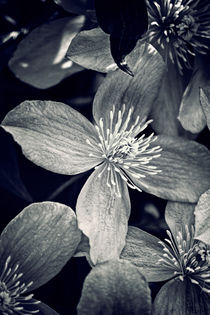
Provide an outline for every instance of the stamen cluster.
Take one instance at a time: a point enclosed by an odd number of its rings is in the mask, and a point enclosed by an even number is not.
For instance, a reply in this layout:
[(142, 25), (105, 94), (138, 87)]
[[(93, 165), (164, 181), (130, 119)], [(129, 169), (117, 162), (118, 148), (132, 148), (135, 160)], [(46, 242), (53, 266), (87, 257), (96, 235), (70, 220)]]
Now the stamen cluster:
[(181, 232), (179, 231), (175, 239), (174, 239), (172, 234), (168, 230), (167, 233), (170, 239), (164, 239), (170, 246), (169, 248), (165, 243), (161, 242), (160, 243), (163, 247), (164, 252), (163, 259), (159, 260), (157, 264), (163, 264), (174, 271), (175, 276), (182, 280), (186, 277), (190, 279), (192, 283), (197, 284), (205, 293), (210, 293), (210, 251), (207, 245), (200, 241), (194, 240), (194, 227), (192, 226), (190, 232), (188, 227), (185, 225), (185, 231)]
[[(11, 257), (10, 255), (6, 261), (2, 272), (0, 278), (0, 312), (2, 315), (15, 314), (21, 314), (19, 315), (28, 314), (34, 314), (39, 312), (39, 310), (32, 310), (28, 309), (29, 306), (34, 305), (41, 302), (32, 300), (33, 294), (28, 295), (26, 296), (22, 296), (34, 282), (31, 282), (27, 284), (21, 283), (20, 279), (23, 275), (23, 273), (18, 273), (19, 266), (17, 263), (14, 267), (10, 267)], [(27, 308), (26, 310), (25, 305)]]

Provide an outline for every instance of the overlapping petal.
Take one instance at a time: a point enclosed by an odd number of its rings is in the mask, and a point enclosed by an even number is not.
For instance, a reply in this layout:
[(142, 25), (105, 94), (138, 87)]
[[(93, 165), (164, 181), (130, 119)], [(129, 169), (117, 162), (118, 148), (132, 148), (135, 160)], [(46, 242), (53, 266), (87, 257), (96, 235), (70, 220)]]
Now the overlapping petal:
[(190, 280), (186, 278), (183, 282), (178, 278), (177, 278), (170, 281), (163, 285), (155, 299), (154, 303), (153, 312), (154, 315), (178, 315), (176, 314), (188, 315), (209, 314), (210, 310), (210, 303), (209, 296), (205, 293), (201, 293), (200, 288), (190, 282)]
[[(195, 203), (203, 192), (205, 192), (210, 186), (210, 153), (207, 148), (193, 141), (186, 140), (180, 137), (169, 137), (161, 135), (157, 137), (157, 140), (152, 143), (150, 147), (159, 145), (162, 149), (160, 157), (152, 160), (150, 164), (157, 167), (157, 168), (162, 171), (154, 175), (146, 174), (146, 178), (137, 179), (133, 177), (131, 172), (127, 170), (127, 174), (131, 177), (135, 184), (145, 191), (167, 200)], [(134, 168), (132, 172), (136, 172)]]
[(170, 269), (166, 265), (159, 262), (163, 257), (164, 252), (163, 251), (163, 246), (159, 243), (160, 241), (158, 238), (140, 229), (135, 227), (129, 226), (127, 235), (126, 240), (126, 244), (121, 254), (121, 258), (129, 261), (138, 267), (139, 270), (144, 274), (148, 282), (163, 281), (172, 278), (174, 275), (174, 270)]
[(88, 236), (90, 244), (90, 256), (93, 263), (94, 264), (111, 259), (115, 259), (119, 257), (121, 251), (125, 244), (125, 240), (127, 231), (128, 220), (130, 213), (130, 200), (126, 183), (117, 174), (119, 184), (119, 188), (121, 193), (121, 197), (117, 197), (113, 192), (111, 188), (107, 186), (107, 180), (108, 172), (106, 164), (102, 164), (92, 173), (83, 187), (78, 197), (76, 209), (79, 227), (86, 236)]
[(68, 60), (65, 56), (69, 45), (73, 37), (75, 36), (82, 26), (84, 22), (84, 16), (77, 16), (79, 17), (74, 17), (58, 19), (42, 25), (36, 28), (22, 40), (9, 63), (9, 67), (20, 80), (37, 88), (44, 89), (48, 88), (57, 84), (66, 77), (83, 70), (83, 68)]
[(151, 302), (150, 291), (144, 276), (140, 274), (136, 267), (129, 263), (130, 262), (113, 260), (96, 266), (94, 267), (85, 280), (80, 301), (78, 305), (78, 315), (97, 315), (101, 314), (108, 315), (119, 314), (135, 315), (142, 314), (147, 315), (151, 314)]
[(202, 88), (200, 88), (200, 99), (201, 105), (205, 115), (207, 123), (208, 128), (210, 129), (210, 91), (209, 87)]
[(206, 243), (206, 244), (210, 245), (210, 189), (200, 196), (198, 203), (195, 208), (195, 238)]
[(133, 107), (134, 109), (128, 128), (133, 124), (138, 114), (142, 120), (149, 113), (157, 95), (162, 79), (165, 66), (161, 57), (155, 49), (150, 45), (141, 45), (139, 44), (128, 57), (128, 62), (134, 73), (134, 77), (129, 76), (121, 71), (116, 71), (107, 75), (103, 82), (98, 89), (94, 99), (93, 108), (93, 113), (95, 121), (98, 123), (101, 117), (104, 119), (104, 129), (108, 128), (110, 121), (110, 112), (113, 108), (114, 105), (116, 114), (113, 119), (113, 125), (114, 127), (118, 119), (118, 111), (122, 109), (122, 105), (125, 104), (125, 112), (124, 116), (126, 117), (130, 108)]
[(33, 281), (33, 283), (28, 289), (28, 291), (37, 288), (48, 281), (56, 275), (73, 255), (80, 241), (81, 233), (78, 228), (75, 214), (71, 208), (59, 203), (49, 202), (44, 202), (40, 203), (34, 203), (27, 207), (21, 212), (9, 223), (0, 236), (0, 270), (1, 272), (8, 257), (11, 257), (10, 267), (14, 267), (19, 264), (18, 273), (22, 273), (21, 282), (27, 284)]
[[(36, 164), (46, 169), (57, 173), (69, 175), (80, 173), (88, 170), (101, 162), (100, 158), (88, 155), (94, 151), (93, 147), (97, 147), (98, 142), (96, 130), (92, 124), (81, 114), (67, 105), (58, 102), (46, 101), (25, 101), (8, 113), (2, 123), (2, 127), (13, 135), (14, 139), (20, 144), (24, 154), (27, 158)], [(87, 140), (91, 141), (92, 147), (87, 143)]]

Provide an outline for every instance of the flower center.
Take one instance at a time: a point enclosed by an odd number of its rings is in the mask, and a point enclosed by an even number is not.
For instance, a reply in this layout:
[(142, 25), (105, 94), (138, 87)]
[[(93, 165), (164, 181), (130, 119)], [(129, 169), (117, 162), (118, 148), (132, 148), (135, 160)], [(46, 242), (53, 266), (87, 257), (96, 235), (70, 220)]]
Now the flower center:
[(164, 259), (160, 261), (164, 263), (168, 266), (173, 267), (175, 275), (179, 277), (183, 281), (184, 277), (189, 277), (192, 283), (196, 284), (200, 286), (204, 292), (210, 293), (210, 251), (207, 245), (200, 241), (194, 240), (194, 227), (192, 226), (190, 232), (188, 226), (185, 226), (185, 231), (177, 233), (175, 240), (169, 230), (167, 233), (170, 239), (165, 241), (170, 245), (171, 249), (166, 246), (167, 245), (162, 242), (159, 243), (164, 247)]
[[(144, 134), (139, 137), (139, 135), (148, 125), (151, 121), (146, 121), (144, 118), (140, 123), (140, 117), (137, 115), (135, 122), (131, 124), (132, 114), (135, 108), (131, 107), (127, 113), (124, 104), (117, 114), (114, 105), (109, 114), (109, 119), (105, 127), (104, 119), (100, 117), (99, 124), (95, 126), (101, 143), (97, 144), (99, 148), (94, 148), (94, 154), (91, 153), (90, 156), (93, 156), (98, 149), (97, 156), (101, 155), (107, 165), (108, 174), (107, 179), (107, 185), (112, 188), (116, 195), (120, 196), (118, 179), (118, 175), (120, 175), (122, 179), (126, 181), (128, 186), (134, 189), (141, 191), (140, 187), (137, 187), (131, 178), (140, 179), (147, 175), (154, 175), (161, 171), (155, 166), (150, 164), (151, 160), (159, 157), (162, 150), (159, 146), (150, 146), (155, 141), (157, 137), (152, 134), (146, 138)], [(91, 145), (90, 140), (86, 141)], [(115, 118), (116, 123), (113, 122)]]
[(31, 310), (27, 308), (33, 305), (40, 303), (39, 301), (32, 301), (33, 294), (26, 296), (21, 296), (22, 293), (26, 292), (33, 282), (27, 283), (29, 284), (21, 283), (19, 279), (24, 275), (21, 273), (17, 273), (19, 267), (18, 263), (15, 267), (10, 267), (11, 257), (9, 256), (6, 261), (2, 272), (0, 276), (0, 313), (4, 315), (11, 314), (34, 314), (39, 312), (39, 310)]
[(151, 43), (155, 45), (156, 43), (159, 45), (163, 52), (166, 62), (170, 61), (177, 64), (181, 73), (182, 73), (183, 65), (187, 68), (191, 68), (190, 55), (194, 56), (196, 52), (202, 54), (207, 53), (209, 46), (210, 32), (210, 3), (197, 0), (194, 1), (190, 0), (155, 0), (157, 1), (148, 0), (148, 8), (150, 23), (148, 33), (146, 36)]

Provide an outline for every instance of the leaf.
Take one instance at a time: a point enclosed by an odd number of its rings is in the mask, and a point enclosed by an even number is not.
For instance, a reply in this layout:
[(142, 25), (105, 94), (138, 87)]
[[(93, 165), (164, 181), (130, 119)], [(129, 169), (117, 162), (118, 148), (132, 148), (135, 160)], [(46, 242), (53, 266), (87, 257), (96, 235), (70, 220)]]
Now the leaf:
[(173, 235), (175, 236), (179, 233), (177, 232), (182, 232), (183, 238), (185, 239), (186, 226), (189, 226), (188, 227), (191, 232), (191, 227), (194, 226), (195, 220), (194, 216), (195, 204), (186, 203), (178, 202), (172, 202), (168, 201), (166, 206), (165, 213), (165, 219)]
[(195, 208), (195, 238), (209, 245), (210, 245), (210, 189), (200, 196), (198, 203)]
[(130, 213), (130, 200), (126, 183), (117, 175), (121, 197), (117, 197), (107, 185), (107, 180), (108, 174), (107, 165), (102, 164), (92, 173), (83, 187), (78, 197), (76, 209), (79, 227), (84, 234), (89, 238), (90, 246), (90, 257), (93, 263), (94, 264), (106, 261), (106, 260), (119, 258), (120, 253), (124, 247), (127, 230), (128, 220)]
[(81, 233), (78, 228), (75, 214), (71, 208), (59, 203), (51, 202), (44, 202), (40, 203), (34, 203), (24, 209), (9, 223), (0, 236), (0, 268), (2, 269), (7, 258), (11, 255), (11, 264), (15, 265), (19, 264), (18, 272), (24, 274), (21, 278), (21, 282), (28, 283), (34, 281), (29, 290), (34, 290), (50, 280), (58, 273), (73, 255), (80, 241)]
[(120, 69), (131, 75), (133, 75), (126, 62), (125, 58), (134, 48), (138, 40), (141, 36), (147, 29), (148, 23), (146, 4), (144, 0), (134, 0), (130, 2), (123, 0), (114, 1), (110, 0), (96, 0), (95, 2), (96, 14), (99, 25), (103, 31), (110, 35), (110, 47), (113, 58)]
[(205, 115), (207, 121), (207, 125), (210, 130), (210, 89), (207, 87), (204, 88), (200, 88), (200, 99), (201, 105)]
[(150, 291), (146, 281), (142, 274), (141, 275), (134, 266), (128, 262), (124, 261), (110, 261), (106, 263), (97, 265), (92, 270), (86, 278), (83, 286), (82, 295), (77, 308), (78, 312), (78, 315), (97, 315), (101, 314), (108, 315), (115, 315), (113, 314), (123, 315), (130, 314), (135, 315), (142, 314), (147, 315), (151, 314), (151, 302)]
[(79, 32), (72, 41), (68, 49), (67, 53), (67, 57), (76, 63), (85, 68), (94, 70), (100, 72), (109, 72), (117, 69), (117, 66), (114, 61), (111, 55), (109, 48), (109, 36), (103, 32), (100, 28), (94, 28), (92, 29)]
[(108, 74), (98, 89), (94, 99), (93, 108), (93, 114), (95, 120), (98, 124), (101, 117), (103, 118), (105, 126), (109, 126), (110, 120), (110, 113), (114, 105), (116, 114), (113, 118), (113, 126), (117, 123), (118, 117), (118, 111), (122, 109), (122, 105), (125, 104), (125, 111), (124, 118), (126, 119), (131, 106), (134, 109), (131, 120), (128, 126), (128, 129), (135, 122), (136, 116), (140, 115), (140, 120), (147, 117), (158, 94), (165, 66), (161, 57), (155, 49), (150, 45), (141, 45), (139, 44), (128, 57), (129, 62), (132, 66), (133, 71), (135, 75), (133, 78), (120, 71), (116, 71)]
[(57, 84), (66, 77), (83, 70), (82, 68), (68, 60), (65, 57), (70, 42), (80, 29), (84, 21), (84, 16), (78, 16), (78, 17), (58, 19), (42, 25), (35, 29), (21, 41), (13, 57), (9, 63), (9, 67), (20, 80), (37, 88), (44, 89), (51, 87)]
[(97, 147), (98, 140), (96, 131), (93, 125), (85, 117), (75, 110), (68, 106), (62, 103), (50, 101), (25, 101), (8, 113), (2, 123), (2, 127), (13, 136), (15, 140), (21, 147), (25, 156), (34, 163), (48, 170), (61, 174), (71, 175), (83, 172), (90, 169), (102, 161), (98, 158), (88, 156), (92, 151), (91, 146), (86, 142), (87, 138), (93, 145)]
[(5, 188), (9, 191), (13, 193), (17, 196), (25, 200), (32, 202), (32, 198), (28, 191), (27, 190), (21, 178), (19, 167), (17, 159), (17, 155), (14, 147), (14, 143), (11, 138), (12, 137), (8, 136), (1, 128), (0, 134), (2, 146), (5, 149), (1, 150), (0, 159), (0, 179), (1, 177), (0, 185)]
[(131, 226), (129, 226), (127, 235), (126, 240), (126, 244), (122, 252), (120, 257), (125, 260), (129, 261), (137, 267), (140, 272), (144, 274), (148, 282), (163, 281), (172, 278), (174, 275), (173, 271), (164, 264), (158, 261), (163, 258), (164, 253), (163, 248), (160, 244), (160, 240), (156, 237), (138, 228)]
[(209, 188), (210, 180), (209, 182), (210, 174), (210, 151), (204, 146), (194, 141), (186, 140), (180, 137), (171, 137), (160, 135), (155, 141), (151, 143), (150, 147), (151, 149), (156, 146), (160, 146), (162, 150), (160, 153), (160, 157), (153, 159), (150, 163), (150, 165), (155, 167), (162, 172), (152, 175), (145, 173), (146, 177), (139, 180), (133, 177), (130, 171), (126, 171), (136, 185), (145, 191), (167, 200), (193, 203), (197, 202), (201, 194)]
[(202, 293), (200, 288), (196, 285), (192, 284), (186, 276), (184, 282), (177, 278), (170, 281), (164, 284), (158, 293), (154, 301), (153, 308), (153, 315), (176, 315), (178, 314), (187, 315), (209, 314), (210, 310), (210, 302), (209, 297), (206, 293)]

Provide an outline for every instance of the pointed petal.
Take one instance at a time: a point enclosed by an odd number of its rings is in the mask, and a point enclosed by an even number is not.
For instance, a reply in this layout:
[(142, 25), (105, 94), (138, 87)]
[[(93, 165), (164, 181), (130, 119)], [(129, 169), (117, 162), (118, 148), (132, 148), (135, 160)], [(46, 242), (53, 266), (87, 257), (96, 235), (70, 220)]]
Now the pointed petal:
[(178, 118), (183, 127), (184, 128), (189, 131), (193, 133), (199, 133), (205, 127), (206, 123), (206, 119), (201, 105), (199, 92), (199, 88), (205, 86), (203, 85), (210, 84), (206, 82), (206, 81), (202, 70), (198, 69), (194, 73), (188, 85), (185, 90), (181, 103), (179, 112), (179, 116)]
[(74, 36), (75, 36), (82, 26), (84, 22), (84, 16), (79, 16), (77, 17), (64, 18), (51, 21), (36, 28), (20, 42), (12, 58), (9, 62), (9, 66), (11, 70), (20, 80), (37, 88), (44, 89), (51, 87), (57, 84), (66, 77), (83, 70), (84, 69), (66, 59), (65, 56), (69, 45)]
[(165, 213), (165, 219), (173, 235), (177, 235), (177, 232), (183, 231), (184, 232), (185, 230), (185, 226), (188, 226), (191, 231), (191, 226), (194, 226), (195, 221), (194, 216), (195, 204), (176, 202), (171, 202), (169, 201), (166, 206)]
[(103, 117), (105, 126), (109, 126), (110, 116), (110, 112), (113, 108), (114, 105), (116, 114), (113, 119), (113, 127), (116, 123), (118, 118), (118, 111), (122, 109), (122, 105), (125, 104), (125, 112), (124, 117), (127, 117), (128, 111), (132, 106), (134, 109), (130, 125), (137, 119), (135, 118), (139, 115), (142, 120), (146, 116), (147, 116), (157, 95), (161, 82), (163, 73), (165, 66), (161, 57), (155, 49), (150, 45), (142, 45), (138, 44), (131, 54), (127, 58), (128, 62), (134, 73), (134, 77), (129, 76), (121, 71), (116, 71), (107, 75), (97, 91), (96, 95), (94, 99), (93, 110), (94, 119), (98, 123), (101, 117)]
[(130, 200), (126, 183), (117, 174), (118, 178), (119, 188), (121, 193), (121, 197), (117, 197), (107, 185), (107, 179), (108, 173), (106, 164), (103, 164), (94, 171), (88, 179), (81, 191), (78, 198), (76, 208), (79, 227), (85, 235), (89, 238), (90, 246), (90, 256), (93, 263), (94, 264), (108, 260), (118, 258), (123, 247), (124, 247), (127, 230), (127, 224), (130, 213)]
[(188, 315), (209, 314), (210, 310), (210, 301), (208, 296), (206, 293), (202, 293), (199, 287), (191, 283), (189, 279), (185, 278), (184, 282), (178, 279), (174, 279), (166, 283), (160, 290), (156, 297), (154, 302), (153, 313), (155, 315), (178, 315), (176, 314)]
[(163, 281), (172, 278), (174, 275), (174, 271), (158, 260), (163, 259), (163, 253), (164, 255), (163, 247), (160, 243), (160, 240), (156, 237), (138, 228), (131, 226), (129, 226), (127, 235), (126, 240), (126, 244), (121, 254), (121, 258), (129, 261), (139, 268), (139, 270), (144, 274), (148, 282)]
[(7, 131), (12, 134), (15, 140), (21, 147), (25, 156), (34, 163), (48, 170), (62, 174), (71, 175), (83, 172), (89, 170), (100, 162), (100, 158), (90, 157), (89, 155), (94, 149), (86, 142), (87, 138), (91, 142), (93, 146), (97, 147), (97, 138), (96, 131), (92, 124), (83, 116), (78, 112), (70, 107), (62, 103), (50, 101), (25, 101), (8, 113), (2, 123), (2, 127)]
[(207, 89), (207, 87), (202, 89), (200, 87), (200, 99), (201, 105), (205, 115), (207, 121), (207, 125), (210, 130), (210, 91), (209, 86)]
[(103, 264), (100, 264), (93, 268), (85, 280), (80, 301), (78, 305), (78, 315), (91, 315), (102, 314), (106, 315), (119, 314), (130, 314), (135, 315), (142, 314), (147, 315), (151, 314), (151, 300), (149, 288), (145, 279), (133, 265), (125, 261), (110, 261)]
[(180, 75), (177, 68), (172, 63), (167, 66), (169, 67), (167, 71), (165, 71), (161, 86), (159, 92), (158, 96), (155, 100), (150, 117), (153, 119), (152, 126), (154, 130), (157, 134), (163, 134), (173, 136), (177, 136), (181, 135), (185, 133), (185, 131), (180, 124), (179, 120), (177, 118), (179, 111), (181, 100), (184, 90), (185, 84), (183, 76)]
[(210, 189), (203, 194), (202, 194), (195, 208), (195, 238), (206, 243), (206, 244), (210, 245)]
[(81, 233), (78, 228), (75, 214), (71, 208), (59, 203), (51, 202), (43, 202), (41, 203), (34, 203), (27, 207), (10, 222), (1, 234), (0, 241), (0, 255), (1, 259), (0, 266), (1, 272), (7, 258), (11, 255), (11, 267), (19, 263), (18, 273), (24, 273), (20, 280), (26, 283), (33, 282), (29, 289), (32, 290), (40, 286), (48, 281), (56, 275), (73, 255), (80, 241)]
[(96, 28), (89, 30), (81, 31), (72, 41), (67, 52), (67, 57), (76, 63), (85, 68), (93, 70), (100, 72), (108, 72), (116, 70), (117, 66), (112, 58), (111, 53), (109, 47), (109, 36), (103, 32), (100, 28)]
[(132, 173), (128, 172), (127, 173), (140, 188), (145, 191), (167, 200), (196, 203), (200, 195), (208, 189), (210, 184), (210, 153), (206, 147), (193, 141), (186, 140), (180, 137), (169, 137), (161, 135), (156, 138), (158, 139), (151, 144), (151, 148), (154, 146), (159, 146), (163, 149), (160, 153), (160, 157), (154, 159), (149, 163), (162, 171), (154, 175), (150, 175), (145, 172), (146, 177), (138, 180), (132, 177)]

